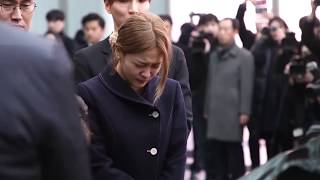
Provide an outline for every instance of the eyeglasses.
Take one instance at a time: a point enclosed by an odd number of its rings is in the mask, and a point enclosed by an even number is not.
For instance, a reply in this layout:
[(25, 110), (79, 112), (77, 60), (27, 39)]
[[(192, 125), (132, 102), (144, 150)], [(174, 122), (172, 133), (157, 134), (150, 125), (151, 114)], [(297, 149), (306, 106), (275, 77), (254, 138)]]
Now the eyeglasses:
[(22, 14), (30, 14), (34, 11), (37, 6), (35, 2), (30, 3), (22, 4), (18, 5), (10, 3), (4, 3), (0, 4), (1, 10), (1, 12), (6, 14), (10, 14), (17, 8), (19, 8), (20, 9)]

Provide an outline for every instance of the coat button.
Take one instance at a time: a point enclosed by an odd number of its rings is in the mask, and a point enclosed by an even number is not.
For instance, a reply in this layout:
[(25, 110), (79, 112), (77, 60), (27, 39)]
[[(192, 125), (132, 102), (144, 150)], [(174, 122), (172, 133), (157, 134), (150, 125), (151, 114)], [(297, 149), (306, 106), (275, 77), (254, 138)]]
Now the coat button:
[(159, 116), (159, 112), (157, 111), (153, 111), (151, 115), (152, 115), (153, 118), (158, 118)]
[(157, 155), (157, 151), (158, 152), (156, 148), (153, 148), (147, 151), (148, 152), (153, 156)]

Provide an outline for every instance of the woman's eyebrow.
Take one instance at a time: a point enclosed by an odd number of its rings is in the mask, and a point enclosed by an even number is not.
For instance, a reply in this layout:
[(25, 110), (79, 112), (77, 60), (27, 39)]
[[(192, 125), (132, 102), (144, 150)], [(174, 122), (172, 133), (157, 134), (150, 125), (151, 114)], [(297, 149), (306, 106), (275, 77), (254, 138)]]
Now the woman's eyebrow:
[(22, 0), (21, 3), (30, 3), (34, 2), (34, 0)]

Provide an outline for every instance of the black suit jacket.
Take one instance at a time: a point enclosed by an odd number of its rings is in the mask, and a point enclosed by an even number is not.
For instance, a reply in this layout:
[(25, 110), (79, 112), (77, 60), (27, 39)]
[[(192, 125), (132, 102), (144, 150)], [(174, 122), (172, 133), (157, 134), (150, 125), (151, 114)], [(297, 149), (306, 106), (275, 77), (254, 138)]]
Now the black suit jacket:
[[(98, 43), (87, 48), (82, 49), (77, 52), (74, 57), (75, 71), (75, 81), (78, 83), (85, 81), (93, 77), (102, 72), (106, 65), (111, 63), (112, 53), (111, 47), (109, 42), (109, 38), (106, 39)], [(192, 104), (190, 87), (189, 82), (189, 75), (186, 60), (183, 51), (179, 48), (173, 44), (172, 49), (172, 60), (170, 68), (168, 77), (173, 79), (179, 81), (184, 97), (186, 107), (186, 111), (189, 129), (191, 129), (191, 123), (193, 118), (192, 115)]]
[(32, 36), (24, 32), (0, 24), (0, 52), (1, 56), (0, 65), (0, 80), (1, 84), (0, 95), (0, 180), (89, 180), (90, 178), (88, 161), (84, 138), (80, 125), (80, 120), (78, 120), (72, 82), (70, 61), (66, 57), (66, 53), (62, 48), (55, 44), (39, 37)]

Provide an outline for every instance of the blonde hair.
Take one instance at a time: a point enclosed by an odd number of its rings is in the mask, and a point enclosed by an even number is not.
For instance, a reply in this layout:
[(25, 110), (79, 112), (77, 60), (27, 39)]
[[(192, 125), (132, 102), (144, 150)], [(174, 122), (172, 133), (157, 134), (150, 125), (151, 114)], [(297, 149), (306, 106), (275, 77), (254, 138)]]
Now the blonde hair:
[(127, 19), (127, 20), (120, 28), (118, 32), (118, 36), (116, 42), (112, 44), (113, 56), (113, 66), (116, 67), (119, 62), (120, 54), (126, 55), (127, 54), (131, 54), (140, 53), (154, 48), (158, 49), (160, 53), (160, 57), (158, 57), (163, 59), (161, 66), (160, 73), (160, 81), (157, 86), (155, 95), (154, 99), (154, 103), (159, 99), (162, 94), (164, 90), (168, 74), (170, 62), (171, 52), (171, 43), (166, 30), (164, 23), (161, 18), (155, 15), (148, 13), (136, 13)]

